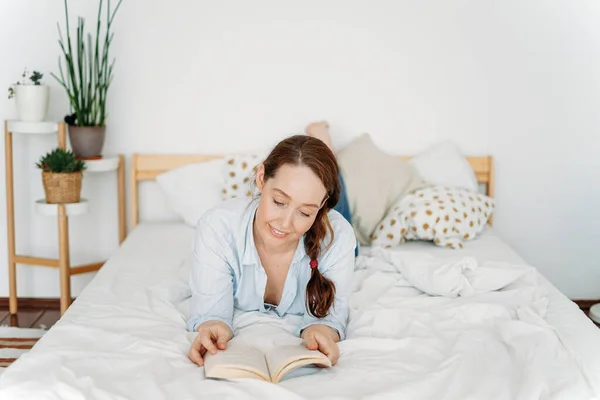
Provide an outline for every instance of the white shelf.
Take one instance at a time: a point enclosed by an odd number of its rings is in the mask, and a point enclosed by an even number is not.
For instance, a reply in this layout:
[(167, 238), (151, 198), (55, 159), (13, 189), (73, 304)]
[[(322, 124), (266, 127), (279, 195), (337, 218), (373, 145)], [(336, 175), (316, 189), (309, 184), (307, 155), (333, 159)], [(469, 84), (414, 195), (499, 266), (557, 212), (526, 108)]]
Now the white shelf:
[(117, 170), (119, 163), (119, 156), (107, 156), (109, 157), (104, 156), (102, 159), (96, 160), (85, 160), (86, 168), (83, 172), (104, 172)]
[[(81, 197), (80, 202), (76, 203), (65, 203), (66, 212), (68, 216), (80, 215), (88, 212), (88, 201)], [(41, 199), (36, 201), (35, 207), (37, 212), (45, 216), (58, 216), (58, 204), (50, 204), (46, 203), (45, 199)]]
[(53, 134), (58, 132), (58, 123), (55, 121), (29, 122), (25, 122), (16, 120), (9, 120), (7, 124), (8, 126), (8, 131), (14, 134)]

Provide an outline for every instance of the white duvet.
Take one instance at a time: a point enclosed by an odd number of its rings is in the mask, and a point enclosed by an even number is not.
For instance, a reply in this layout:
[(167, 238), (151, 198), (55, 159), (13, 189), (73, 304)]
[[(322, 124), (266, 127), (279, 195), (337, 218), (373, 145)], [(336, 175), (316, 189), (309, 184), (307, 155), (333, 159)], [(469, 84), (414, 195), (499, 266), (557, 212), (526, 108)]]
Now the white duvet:
[[(133, 258), (130, 251), (121, 251), (109, 261), (60, 321), (43, 337), (33, 350), (20, 358), (0, 378), (0, 399), (194, 399), (198, 398), (313, 399), (371, 398), (412, 399), (594, 399), (592, 388), (599, 383), (582, 365), (572, 343), (546, 321), (549, 300), (546, 286), (539, 284), (540, 275), (531, 267), (501, 262), (479, 262), (473, 257), (458, 257), (452, 260), (438, 258), (422, 252), (397, 252), (375, 249), (358, 259), (347, 339), (340, 344), (341, 357), (337, 365), (329, 369), (306, 368), (298, 371), (277, 385), (250, 379), (222, 381), (204, 379), (204, 370), (189, 362), (186, 355), (194, 335), (184, 330), (189, 293), (187, 282), (189, 264), (185, 258), (188, 237), (184, 233), (167, 237), (160, 243), (165, 249), (150, 248)], [(250, 342), (264, 348), (300, 340), (290, 335), (299, 321), (296, 317), (279, 318), (271, 314), (245, 313), (234, 318), (235, 340)]]

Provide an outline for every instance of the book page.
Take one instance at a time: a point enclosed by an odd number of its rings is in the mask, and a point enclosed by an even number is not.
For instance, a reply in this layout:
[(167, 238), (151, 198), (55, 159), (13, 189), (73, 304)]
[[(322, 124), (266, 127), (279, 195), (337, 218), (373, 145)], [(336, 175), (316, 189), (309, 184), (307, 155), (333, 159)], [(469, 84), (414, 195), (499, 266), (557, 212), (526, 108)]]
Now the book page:
[(271, 380), (274, 382), (279, 382), (285, 374), (295, 369), (306, 365), (315, 364), (326, 366), (331, 366), (331, 361), (324, 354), (317, 350), (309, 350), (303, 345), (290, 345), (284, 346), (276, 347), (268, 351), (265, 357), (268, 367), (271, 372)]
[(270, 381), (270, 374), (264, 356), (261, 351), (253, 347), (235, 344), (230, 342), (225, 350), (218, 350), (216, 354), (212, 356), (208, 351), (205, 355), (205, 374), (207, 378), (219, 378), (223, 379), (242, 378), (255, 378)]

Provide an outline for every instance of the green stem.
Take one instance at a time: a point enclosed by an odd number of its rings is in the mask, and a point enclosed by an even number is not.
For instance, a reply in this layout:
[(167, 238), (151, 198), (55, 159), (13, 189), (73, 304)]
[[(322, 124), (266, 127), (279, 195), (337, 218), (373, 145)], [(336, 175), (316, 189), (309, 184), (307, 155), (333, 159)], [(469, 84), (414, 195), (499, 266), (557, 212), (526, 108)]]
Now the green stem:
[(76, 34), (76, 44), (77, 54), (73, 54), (73, 45), (71, 41), (68, 6), (68, 0), (64, 0), (65, 10), (65, 19), (67, 34), (64, 42), (60, 25), (58, 25), (59, 37), (59, 44), (62, 51), (66, 67), (64, 71), (59, 57), (59, 66), (60, 78), (53, 73), (51, 74), (65, 90), (69, 99), (71, 111), (75, 113), (77, 120), (77, 125), (84, 126), (104, 125), (106, 121), (106, 105), (107, 93), (112, 81), (112, 75), (115, 59), (109, 63), (109, 50), (114, 35), (111, 31), (113, 21), (122, 2), (119, 0), (115, 9), (111, 10), (110, 0), (107, 0), (106, 21), (106, 30), (103, 40), (100, 39), (102, 23), (103, 0), (99, 0), (99, 5), (97, 17), (95, 44), (92, 39), (91, 34), (87, 34), (87, 44), (85, 30), (85, 19), (79, 16)]

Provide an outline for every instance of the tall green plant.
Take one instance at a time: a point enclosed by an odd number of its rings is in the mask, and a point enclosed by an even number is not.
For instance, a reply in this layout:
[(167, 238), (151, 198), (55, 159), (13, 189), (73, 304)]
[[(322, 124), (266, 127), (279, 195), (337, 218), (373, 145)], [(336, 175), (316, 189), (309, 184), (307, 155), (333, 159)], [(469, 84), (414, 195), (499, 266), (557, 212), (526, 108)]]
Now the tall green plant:
[(107, 118), (106, 107), (107, 93), (112, 81), (112, 76), (115, 59), (109, 64), (109, 50), (114, 34), (111, 30), (114, 18), (123, 0), (120, 0), (115, 8), (111, 13), (110, 0), (107, 1), (105, 33), (101, 43), (100, 39), (101, 35), (103, 0), (99, 2), (95, 41), (94, 47), (91, 33), (87, 33), (87, 45), (85, 38), (85, 18), (78, 17), (75, 46), (72, 44), (69, 25), (68, 0), (64, 0), (66, 21), (67, 43), (64, 42), (61, 28), (58, 23), (59, 39), (59, 44), (64, 57), (66, 74), (63, 70), (61, 59), (59, 56), (59, 64), (60, 78), (53, 73), (51, 74), (61, 85), (66, 91), (69, 98), (72, 115), (65, 118), (66, 122), (72, 125), (83, 126), (104, 126)]

